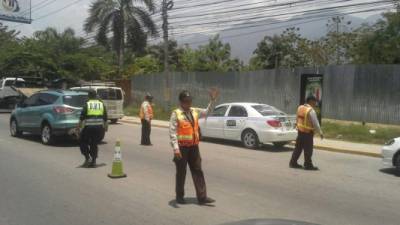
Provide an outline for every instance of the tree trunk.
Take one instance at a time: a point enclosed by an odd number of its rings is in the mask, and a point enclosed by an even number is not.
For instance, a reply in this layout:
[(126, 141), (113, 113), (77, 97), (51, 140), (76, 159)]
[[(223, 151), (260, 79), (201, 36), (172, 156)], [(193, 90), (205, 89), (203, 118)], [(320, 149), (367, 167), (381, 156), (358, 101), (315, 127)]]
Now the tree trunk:
[(120, 39), (121, 37), (120, 44), (120, 48), (118, 52), (118, 75), (121, 76), (122, 76), (123, 69), (124, 63), (124, 58), (125, 40), (125, 25), (124, 6), (124, 1), (121, 1), (121, 25), (120, 23), (121, 28), (121, 32)]

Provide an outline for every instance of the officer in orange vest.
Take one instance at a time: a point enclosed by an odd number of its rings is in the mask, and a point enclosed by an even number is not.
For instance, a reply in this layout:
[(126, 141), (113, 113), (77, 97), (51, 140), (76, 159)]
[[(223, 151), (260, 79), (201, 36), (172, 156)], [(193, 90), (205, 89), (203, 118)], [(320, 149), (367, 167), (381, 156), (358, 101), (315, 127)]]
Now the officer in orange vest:
[(141, 106), (139, 115), (141, 120), (142, 128), (142, 130), (141, 145), (145, 145), (148, 146), (152, 145), (150, 140), (151, 126), (151, 121), (153, 118), (153, 112), (152, 103), (153, 97), (150, 93), (146, 93), (145, 99)]
[(306, 104), (299, 106), (297, 113), (297, 122), (298, 136), (296, 142), (295, 150), (293, 152), (291, 160), (289, 164), (290, 168), (299, 169), (304, 168), (298, 164), (298, 160), (303, 150), (304, 150), (304, 159), (305, 157), (304, 169), (309, 170), (318, 170), (318, 168), (314, 166), (312, 162), (313, 146), (313, 140), (315, 132), (319, 133), (319, 134), (323, 140), (323, 134), (318, 120), (317, 115), (314, 109), (317, 103), (317, 99), (313, 96), (311, 96), (306, 99)]
[(185, 204), (186, 202), (184, 198), (184, 188), (187, 166), (188, 163), (190, 169), (195, 187), (197, 198), (200, 205), (212, 203), (216, 201), (207, 196), (205, 180), (201, 164), (201, 158), (199, 150), (199, 139), (200, 137), (198, 120), (200, 116), (205, 116), (214, 110), (215, 101), (219, 94), (217, 89), (212, 89), (209, 94), (211, 100), (206, 110), (196, 109), (198, 108), (192, 108), (192, 95), (187, 91), (182, 91), (179, 96), (180, 107), (172, 112), (170, 123), (170, 138), (174, 153), (174, 162), (176, 166), (176, 202), (179, 204)]

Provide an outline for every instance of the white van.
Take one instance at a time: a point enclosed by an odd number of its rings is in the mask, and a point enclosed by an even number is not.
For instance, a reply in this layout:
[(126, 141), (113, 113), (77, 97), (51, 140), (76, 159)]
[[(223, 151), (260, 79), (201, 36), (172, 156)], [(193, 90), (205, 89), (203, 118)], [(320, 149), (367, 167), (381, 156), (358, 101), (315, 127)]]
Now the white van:
[(124, 116), (123, 108), (124, 98), (124, 93), (122, 89), (118, 87), (112, 86), (102, 85), (96, 86), (98, 85), (91, 84), (90, 86), (74, 87), (70, 90), (87, 92), (90, 90), (95, 90), (99, 98), (103, 101), (105, 105), (107, 110), (108, 118), (111, 122), (111, 123), (115, 123)]

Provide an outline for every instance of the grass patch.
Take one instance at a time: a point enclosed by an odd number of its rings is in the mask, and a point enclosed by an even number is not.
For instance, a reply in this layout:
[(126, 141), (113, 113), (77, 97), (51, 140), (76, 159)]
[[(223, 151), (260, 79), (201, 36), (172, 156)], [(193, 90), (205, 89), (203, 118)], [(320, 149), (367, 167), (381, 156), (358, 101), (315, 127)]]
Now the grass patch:
[[(171, 112), (167, 112), (162, 108), (156, 105), (153, 106), (154, 115), (154, 119), (158, 120), (162, 120), (167, 121), (170, 119)], [(129, 105), (131, 106), (127, 106), (124, 110), (124, 112), (126, 116), (130, 116), (139, 117), (140, 107), (141, 106), (135, 105)]]
[[(344, 123), (339, 121), (338, 122), (332, 121), (323, 121), (322, 126), (324, 133), (326, 138), (331, 139), (335, 139), (354, 142), (364, 143), (379, 144), (383, 144), (387, 141), (396, 137), (400, 137), (400, 127), (395, 126), (375, 125), (364, 125), (357, 123), (348, 122)], [(377, 133), (373, 134), (369, 131), (374, 129)]]

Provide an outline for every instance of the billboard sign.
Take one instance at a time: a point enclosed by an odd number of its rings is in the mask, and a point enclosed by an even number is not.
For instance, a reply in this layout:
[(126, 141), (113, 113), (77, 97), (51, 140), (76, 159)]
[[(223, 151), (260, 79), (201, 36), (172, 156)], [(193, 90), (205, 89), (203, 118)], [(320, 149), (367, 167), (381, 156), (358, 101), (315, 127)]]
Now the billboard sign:
[(0, 20), (1, 20), (24, 23), (31, 23), (31, 0), (0, 0)]
[(315, 109), (316, 112), (320, 123), (321, 123), (322, 113), (322, 106), (323, 84), (323, 75), (321, 74), (302, 74), (301, 79), (301, 95), (300, 104), (305, 104), (306, 98), (310, 96), (314, 96), (317, 100), (317, 105)]

